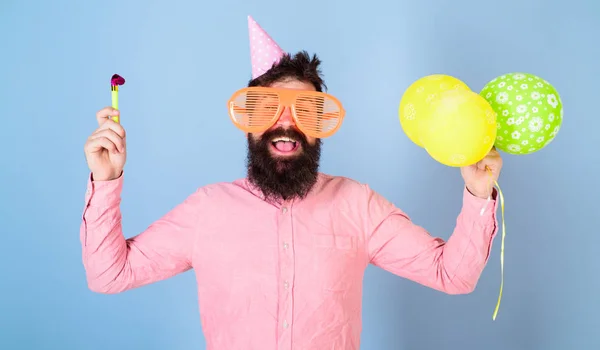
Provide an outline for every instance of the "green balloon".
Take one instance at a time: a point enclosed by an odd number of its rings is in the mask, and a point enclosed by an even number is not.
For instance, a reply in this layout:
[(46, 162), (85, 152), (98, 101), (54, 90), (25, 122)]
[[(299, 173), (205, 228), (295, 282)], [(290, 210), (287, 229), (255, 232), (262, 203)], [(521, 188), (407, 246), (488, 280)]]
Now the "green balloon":
[(532, 74), (516, 72), (500, 76), (487, 83), (480, 93), (491, 105), (497, 115), (497, 136), (495, 144), (496, 148), (510, 154), (521, 155), (529, 154), (539, 151), (553, 141), (561, 127), (563, 118), (563, 108), (560, 96), (552, 85), (545, 80)]

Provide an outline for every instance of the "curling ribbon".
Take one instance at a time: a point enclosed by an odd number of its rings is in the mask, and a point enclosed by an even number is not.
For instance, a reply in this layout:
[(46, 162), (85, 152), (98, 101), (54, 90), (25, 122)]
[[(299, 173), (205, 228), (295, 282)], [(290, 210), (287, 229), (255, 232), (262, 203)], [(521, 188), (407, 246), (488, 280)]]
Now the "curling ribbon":
[[(496, 305), (496, 309), (494, 309), (494, 314), (491, 318), (495, 321), (498, 314), (498, 309), (500, 309), (500, 302), (502, 299), (502, 291), (504, 288), (504, 239), (506, 236), (506, 228), (504, 224), (504, 196), (497, 181), (494, 180), (494, 183), (498, 189), (498, 193), (500, 196), (500, 206), (502, 210), (502, 243), (500, 247), (500, 292), (498, 296), (498, 302)], [(482, 216), (489, 203), (491, 199), (491, 194), (481, 209), (481, 214)], [(490, 176), (490, 185), (493, 179), (493, 175), (491, 169), (486, 166), (485, 168)]]
[[(499, 309), (501, 301), (503, 289), (504, 281), (504, 244), (506, 233), (505, 227), (504, 210), (504, 197), (501, 189), (497, 181), (494, 180), (494, 183), (498, 190), (499, 195), (500, 199), (502, 219), (502, 229), (501, 250), (500, 254), (501, 270), (501, 281), (499, 294), (498, 299), (493, 315), (493, 320), (495, 320), (497, 316)], [(493, 173), (486, 165), (486, 169), (490, 176), (490, 184), (493, 179)], [(491, 198), (491, 195), (487, 200), (486, 205), (482, 208), (481, 213), (482, 216)]]

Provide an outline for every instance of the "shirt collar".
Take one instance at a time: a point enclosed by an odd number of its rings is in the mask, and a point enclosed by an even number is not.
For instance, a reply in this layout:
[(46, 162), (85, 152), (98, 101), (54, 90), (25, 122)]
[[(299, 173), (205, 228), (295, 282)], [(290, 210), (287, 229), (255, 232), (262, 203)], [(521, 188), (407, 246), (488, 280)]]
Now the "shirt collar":
[(316, 182), (306, 197), (303, 199), (284, 200), (280, 198), (266, 198), (262, 191), (250, 181), (247, 177), (236, 181), (243, 188), (247, 190), (255, 196), (259, 198), (263, 201), (267, 202), (277, 207), (280, 207), (284, 205), (288, 205), (293, 203), (297, 203), (308, 199), (313, 196), (319, 191), (323, 184), (324, 178), (325, 177), (322, 173), (318, 173), (317, 180)]

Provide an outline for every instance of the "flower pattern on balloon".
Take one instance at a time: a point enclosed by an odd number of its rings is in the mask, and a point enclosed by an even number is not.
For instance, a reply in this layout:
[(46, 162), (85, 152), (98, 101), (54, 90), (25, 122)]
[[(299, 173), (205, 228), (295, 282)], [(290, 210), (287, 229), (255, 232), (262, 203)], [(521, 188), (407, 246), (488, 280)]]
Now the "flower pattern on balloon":
[(546, 80), (529, 73), (512, 73), (497, 77), (488, 82), (479, 94), (486, 99), (497, 113), (498, 134), (496, 138), (495, 145), (497, 149), (513, 154), (529, 154), (540, 150), (553, 141), (561, 128), (564, 113), (560, 96), (554, 87)]

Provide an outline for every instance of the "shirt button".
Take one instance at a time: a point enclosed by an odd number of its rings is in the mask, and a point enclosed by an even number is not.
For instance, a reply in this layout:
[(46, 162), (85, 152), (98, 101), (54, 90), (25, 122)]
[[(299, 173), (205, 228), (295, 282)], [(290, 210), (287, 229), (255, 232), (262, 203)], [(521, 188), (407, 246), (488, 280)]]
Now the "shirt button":
[(286, 330), (288, 327), (289, 326), (287, 321), (285, 320), (284, 319), (283, 326)]
[(284, 249), (288, 249), (288, 243), (284, 243), (283, 245)]
[(286, 280), (284, 283), (284, 288), (287, 290), (289, 288), (289, 284)]
[(286, 213), (287, 211), (287, 207), (283, 207), (282, 210), (283, 213)]

